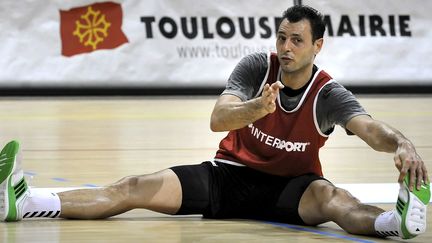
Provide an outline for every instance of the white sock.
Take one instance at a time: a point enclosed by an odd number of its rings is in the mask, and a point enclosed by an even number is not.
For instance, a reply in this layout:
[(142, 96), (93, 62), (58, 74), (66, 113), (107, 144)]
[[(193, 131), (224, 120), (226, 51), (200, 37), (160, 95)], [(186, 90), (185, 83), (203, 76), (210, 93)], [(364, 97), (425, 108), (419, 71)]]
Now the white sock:
[(393, 236), (400, 236), (399, 231), (400, 224), (396, 217), (396, 213), (395, 210), (391, 210), (383, 213), (378, 216), (375, 221), (374, 227), (377, 234), (382, 237)]
[(23, 218), (35, 218), (44, 217), (55, 218), (59, 216), (61, 211), (61, 205), (60, 200), (57, 194), (50, 192), (45, 189), (32, 188), (30, 191), (30, 194), (24, 203), (22, 212)]

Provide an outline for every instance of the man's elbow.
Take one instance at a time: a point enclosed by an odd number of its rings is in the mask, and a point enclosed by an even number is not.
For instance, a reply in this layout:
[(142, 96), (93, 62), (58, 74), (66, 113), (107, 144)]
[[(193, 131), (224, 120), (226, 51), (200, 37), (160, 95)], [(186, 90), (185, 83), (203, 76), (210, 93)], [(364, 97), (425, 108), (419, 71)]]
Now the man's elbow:
[(210, 128), (212, 132), (221, 132), (222, 130), (218, 127), (215, 125), (211, 123), (210, 124)]
[(216, 132), (220, 132), (224, 131), (223, 126), (222, 126), (220, 121), (218, 121), (218, 119), (212, 116), (211, 120), (210, 121), (210, 127), (211, 131)]

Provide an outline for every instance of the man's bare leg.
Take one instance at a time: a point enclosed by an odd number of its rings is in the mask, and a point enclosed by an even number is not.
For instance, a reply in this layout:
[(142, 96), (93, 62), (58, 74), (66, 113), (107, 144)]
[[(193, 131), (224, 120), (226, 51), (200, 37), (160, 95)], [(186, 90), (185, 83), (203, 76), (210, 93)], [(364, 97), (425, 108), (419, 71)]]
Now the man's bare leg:
[(163, 213), (172, 214), (176, 213), (180, 208), (182, 200), (182, 191), (180, 182), (176, 174), (172, 170), (168, 169), (152, 174), (126, 177), (111, 185), (102, 188), (88, 189), (84, 189), (62, 192), (58, 194), (61, 202), (61, 218), (92, 219), (104, 218), (120, 214), (135, 208), (143, 208)]
[(330, 221), (334, 221), (347, 232), (354, 234), (371, 235), (384, 237), (389, 236), (398, 236), (404, 239), (409, 239), (425, 232), (427, 223), (426, 218), (427, 212), (427, 208), (430, 198), (430, 189), (429, 185), (423, 185), (421, 189), (410, 192), (408, 188), (409, 182), (409, 176), (407, 176), (401, 186), (397, 199), (396, 209), (387, 212), (377, 207), (369, 205), (363, 204), (344, 189), (341, 189), (324, 180), (318, 180), (311, 183), (304, 193), (300, 201), (299, 210), (299, 214), (306, 224), (314, 225)]
[(316, 225), (326, 222), (333, 221), (346, 231), (353, 234), (372, 235), (376, 235), (374, 226), (375, 220), (384, 210), (374, 206), (363, 204), (346, 190), (336, 187), (327, 181), (323, 180), (316, 180), (310, 184), (304, 193), (300, 201), (299, 210), (299, 214), (305, 223), (312, 225)]

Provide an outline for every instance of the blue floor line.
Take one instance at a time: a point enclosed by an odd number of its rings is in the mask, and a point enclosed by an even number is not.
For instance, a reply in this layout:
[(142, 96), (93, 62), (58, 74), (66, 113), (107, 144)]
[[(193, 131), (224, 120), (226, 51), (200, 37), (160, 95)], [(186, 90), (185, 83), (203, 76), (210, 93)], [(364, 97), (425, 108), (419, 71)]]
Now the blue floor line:
[(93, 184), (84, 184), (81, 186), (88, 187), (99, 187), (97, 185)]
[(24, 172), (25, 175), (32, 176), (37, 175), (35, 172), (27, 171)]
[(329, 232), (322, 231), (314, 229), (302, 227), (301, 226), (288, 224), (280, 223), (275, 222), (263, 221), (265, 223), (276, 226), (281, 227), (292, 229), (300, 231), (308, 232), (312, 233), (326, 236), (334, 238), (343, 239), (350, 241), (358, 242), (363, 243), (375, 243), (375, 241), (366, 240), (358, 238), (347, 236)]

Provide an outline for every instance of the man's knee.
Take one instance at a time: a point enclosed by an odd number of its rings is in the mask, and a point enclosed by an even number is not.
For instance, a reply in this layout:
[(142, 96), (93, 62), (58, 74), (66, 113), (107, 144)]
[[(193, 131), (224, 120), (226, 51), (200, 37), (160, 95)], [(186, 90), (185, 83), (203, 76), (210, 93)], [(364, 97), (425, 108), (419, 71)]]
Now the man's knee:
[[(310, 211), (309, 213), (304, 213), (304, 221), (313, 224), (317, 224), (329, 221), (334, 221), (346, 231), (355, 234), (369, 234), (373, 228), (373, 224), (375, 217), (383, 210), (363, 204), (349, 192), (344, 189), (336, 187), (333, 185), (325, 181), (318, 181), (311, 184), (307, 191), (308, 198), (301, 199), (305, 201), (316, 200), (316, 203), (305, 203)], [(302, 212), (307, 212), (305, 206)]]
[(341, 212), (348, 211), (355, 207), (357, 207), (361, 202), (356, 198), (349, 192), (347, 190), (331, 185), (327, 185), (323, 190), (323, 195), (322, 196), (323, 200), (321, 205), (324, 211), (332, 213), (333, 212)]
[(148, 204), (152, 205), (165, 204), (164, 201), (170, 198), (173, 200), (180, 196), (181, 199), (181, 187), (176, 174), (169, 170), (164, 170), (151, 174), (141, 175), (135, 176), (137, 175), (128, 176), (109, 186), (110, 190), (123, 198), (125, 204), (126, 203), (132, 205), (132, 207), (144, 207)]
[(331, 219), (333, 218), (335, 214), (339, 214), (352, 208), (357, 206), (361, 202), (353, 196), (347, 191), (345, 189), (339, 188), (328, 182), (329, 181), (320, 180), (312, 183), (305, 193), (305, 198), (301, 201), (314, 201), (313, 206), (316, 207), (317, 211), (316, 213), (322, 216), (322, 218)]

